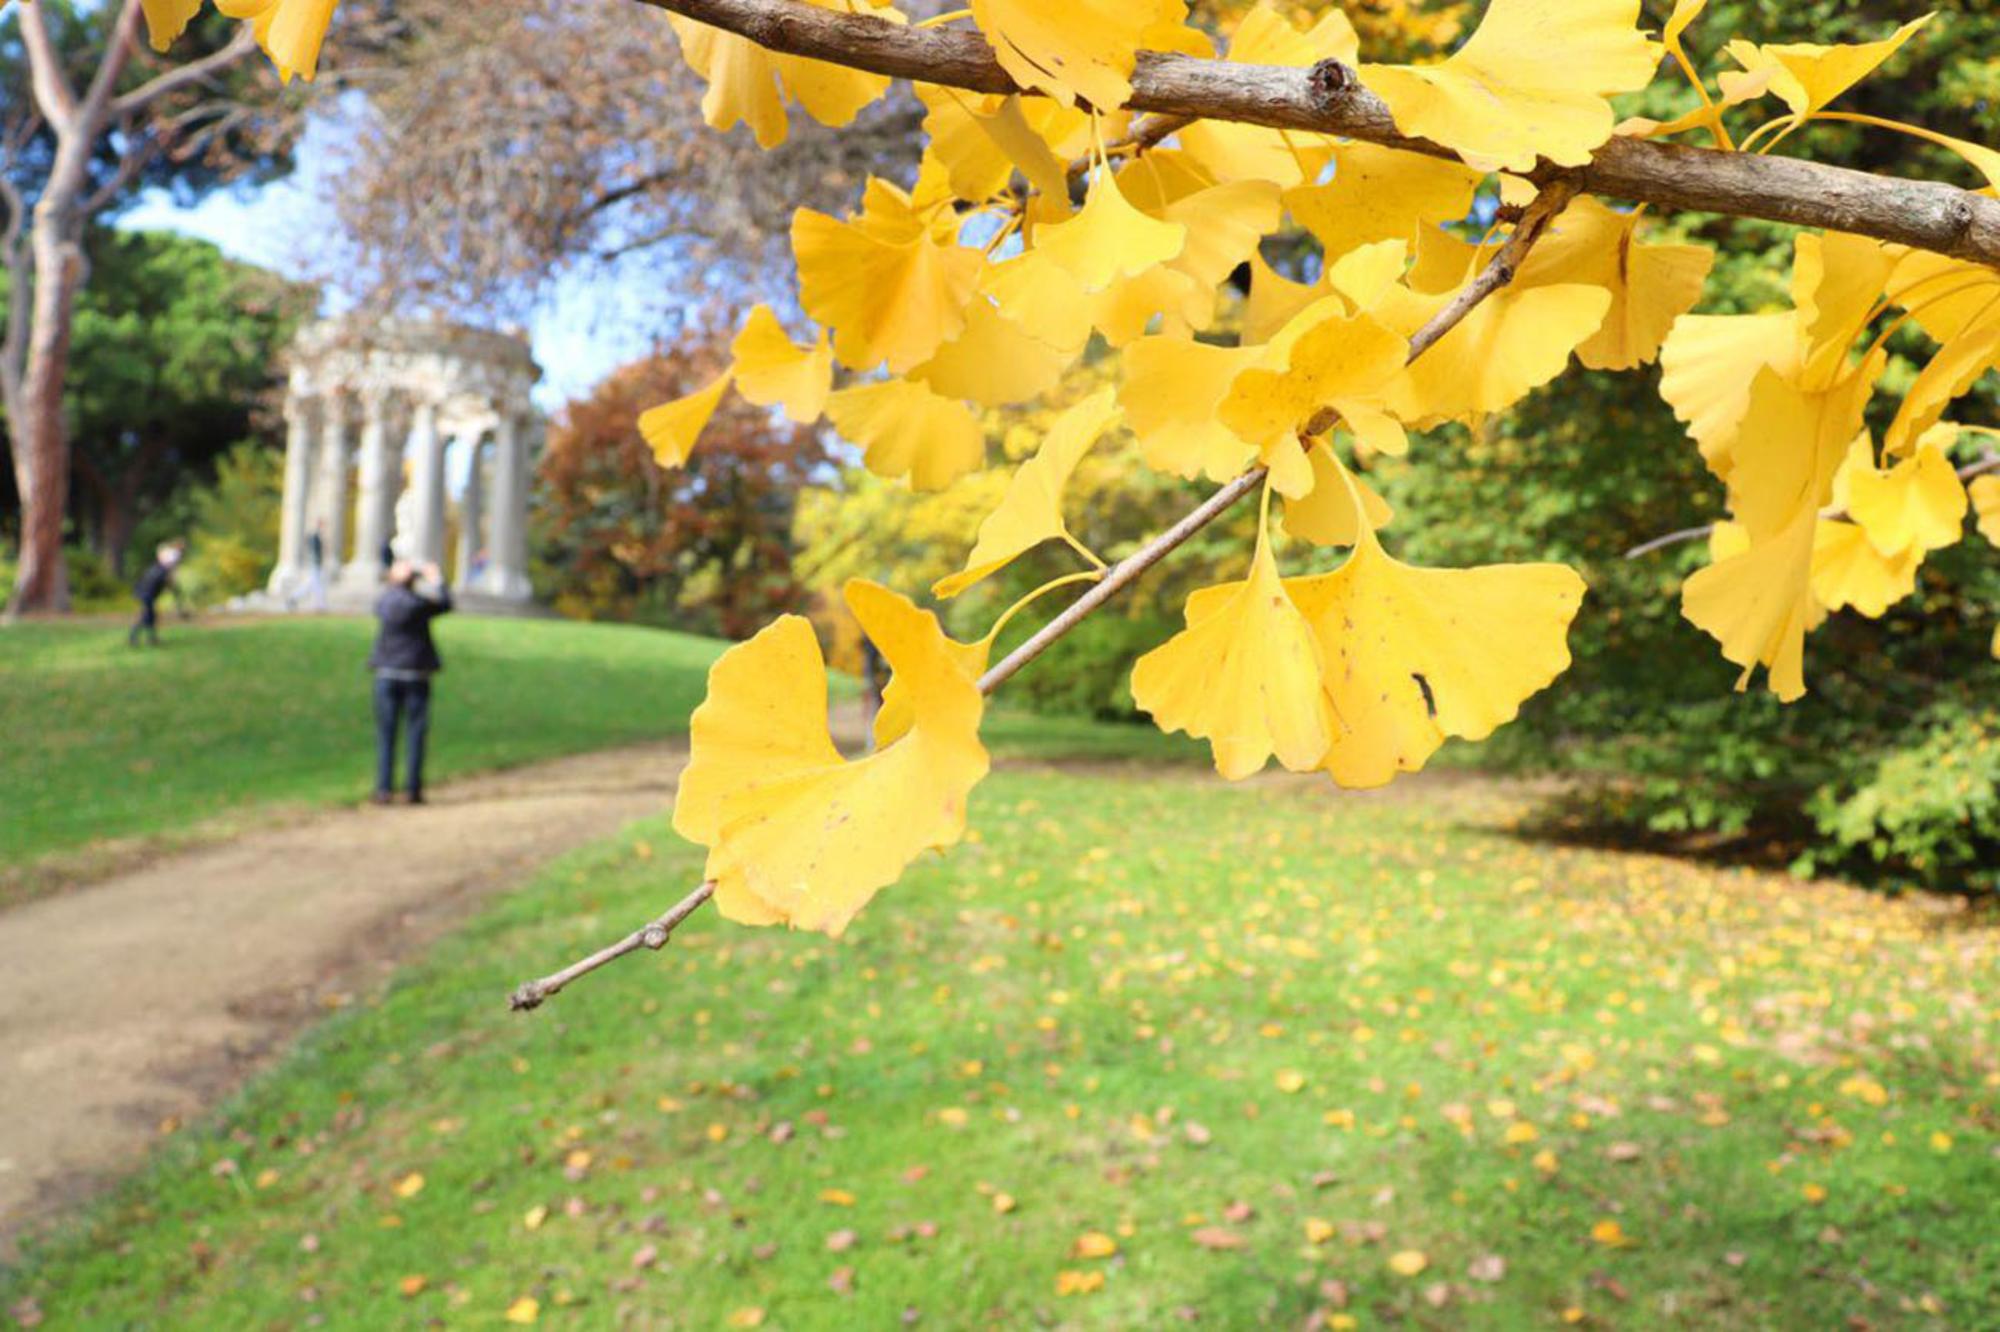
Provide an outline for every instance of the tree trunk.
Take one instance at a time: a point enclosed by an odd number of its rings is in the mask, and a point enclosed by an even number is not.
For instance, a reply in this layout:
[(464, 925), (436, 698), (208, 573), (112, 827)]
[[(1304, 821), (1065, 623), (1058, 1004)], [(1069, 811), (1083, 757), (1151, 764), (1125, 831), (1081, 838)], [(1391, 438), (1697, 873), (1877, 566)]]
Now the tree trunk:
[(28, 338), (19, 399), (10, 417), (16, 481), (21, 503), (21, 539), (15, 586), (7, 610), (8, 618), (35, 611), (68, 611), (71, 602), (63, 550), (63, 527), (70, 482), (70, 460), (62, 400), (68, 362), (76, 296), (86, 267), (81, 244), (82, 225), (73, 199), (47, 193), (35, 206), (32, 227), (33, 286)]

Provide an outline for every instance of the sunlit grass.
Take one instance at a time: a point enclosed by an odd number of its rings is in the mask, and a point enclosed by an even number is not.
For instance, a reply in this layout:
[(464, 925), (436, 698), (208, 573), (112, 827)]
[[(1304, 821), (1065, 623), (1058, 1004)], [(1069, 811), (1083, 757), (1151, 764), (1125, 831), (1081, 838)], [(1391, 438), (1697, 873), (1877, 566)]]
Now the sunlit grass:
[(1507, 809), (1461, 785), (1400, 798), (1353, 798), (1288, 783), (1225, 787), (1190, 773), (1111, 777), (1012, 771), (976, 793), (976, 839), (883, 894), (841, 942), (696, 919), (664, 954), (640, 954), (525, 1016), (505, 1011), (509, 988), (625, 930), (677, 896), (698, 862), (657, 823), (558, 866), (484, 916), (380, 997), (334, 1018), (219, 1118), (167, 1141), (155, 1165), (79, 1228), (40, 1245), (0, 1295), (0, 1308), (28, 1298), (58, 1327), (496, 1327), (510, 1309), (547, 1327), (1168, 1327), (1285, 1327), (1969, 1328), (1998, 1325), (2000, 938), (1926, 905), (1644, 858), (1529, 846), (1496, 829)]

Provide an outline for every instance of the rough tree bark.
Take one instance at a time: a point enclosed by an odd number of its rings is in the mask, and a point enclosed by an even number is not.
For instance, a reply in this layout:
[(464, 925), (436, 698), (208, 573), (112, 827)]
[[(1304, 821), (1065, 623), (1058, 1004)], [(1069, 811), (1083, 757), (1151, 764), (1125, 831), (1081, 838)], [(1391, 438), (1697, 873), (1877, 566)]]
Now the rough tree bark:
[(77, 296), (88, 273), (82, 242), (91, 217), (113, 203), (149, 160), (155, 140), (130, 151), (108, 181), (92, 180), (91, 159), (105, 137), (128, 125), (161, 96), (206, 78), (256, 49), (247, 24), (236, 40), (209, 56), (176, 68), (120, 96), (116, 91), (139, 41), (140, 0), (122, 0), (105, 52), (82, 94), (70, 84), (39, 5), (18, 6), (18, 24), (28, 60), (33, 110), (54, 136), (57, 151), (24, 222), (24, 198), (11, 184), (3, 197), (10, 213), (2, 238), (11, 283), (5, 339), (0, 342), (0, 398), (8, 417), (16, 482), (21, 504), (21, 539), (15, 586), (5, 612), (9, 620), (27, 612), (68, 610), (70, 599), (63, 549), (63, 529), (70, 485), (71, 453), (62, 409)]
[[(1900, 179), (1790, 158), (1764, 157), (1623, 137), (1610, 139), (1584, 167), (1543, 167), (1532, 174), (1539, 185), (1561, 177), (1583, 190), (1679, 210), (1709, 211), (1858, 234), (2000, 266), (2000, 201), (1943, 183)], [(1146, 51), (1139, 58), (1128, 108), (1193, 119), (1212, 119), (1339, 135), (1435, 156), (1456, 157), (1448, 149), (1399, 132), (1386, 105), (1341, 66), (1329, 62), (1311, 69), (1246, 64)], [(750, 38), (766, 48), (874, 72), (982, 92), (1020, 92), (981, 34), (967, 27), (916, 28), (786, 0), (638, 0)]]

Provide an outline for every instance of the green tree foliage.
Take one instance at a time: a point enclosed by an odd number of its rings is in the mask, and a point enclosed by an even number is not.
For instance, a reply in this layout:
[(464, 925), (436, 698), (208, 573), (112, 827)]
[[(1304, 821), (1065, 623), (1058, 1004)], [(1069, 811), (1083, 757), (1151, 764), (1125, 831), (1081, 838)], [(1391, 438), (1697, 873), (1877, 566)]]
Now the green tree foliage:
[[(223, 452), (268, 424), (264, 404), (280, 381), (282, 350), (300, 319), (312, 311), (313, 293), (257, 267), (229, 259), (212, 243), (172, 234), (98, 229), (87, 245), (95, 280), (85, 288), (77, 310), (65, 400), (75, 459), (75, 494), (70, 510), (77, 535), (115, 571), (132, 572), (128, 554), (136, 531), (172, 536), (153, 517), (176, 507), (174, 496), (206, 484)], [(0, 521), (11, 517), (18, 499), (9, 485), (0, 491)], [(0, 305), (7, 299), (7, 276), (0, 272)]]
[[(1809, 867), (1857, 859), (1890, 879), (1953, 888), (1976, 886), (1972, 869), (2000, 854), (2000, 833), (1990, 812), (1975, 820), (1962, 795), (1943, 780), (1914, 787), (1888, 812), (1869, 796), (1887, 774), (1977, 747), (1973, 700), (1995, 685), (1989, 646), (2000, 601), (2000, 566), (1976, 540), (1941, 553), (1924, 567), (1916, 595), (1878, 621), (1841, 613), (1808, 647), (1813, 695), (1789, 708), (1762, 692), (1728, 693), (1736, 673), (1679, 613), (1676, 587), (1708, 554), (1699, 540), (1628, 561), (1624, 552), (1646, 540), (1719, 517), (1722, 493), (1660, 397), (1655, 371), (1613, 375), (1575, 370), (1475, 435), (1447, 431), (1419, 444), (1408, 463), (1387, 467), (1383, 486), (1408, 521), (1395, 528), (1415, 557), (1453, 562), (1546, 558), (1575, 563), (1591, 582), (1591, 600), (1573, 628), (1571, 687), (1536, 697), (1518, 725), (1497, 736), (1482, 759), (1581, 777), (1565, 816), (1670, 834), (1740, 837), (1766, 850), (1800, 851)], [(1985, 143), (2000, 133), (2000, 104), (1980, 90), (2000, 80), (2000, 15), (1982, 4), (1947, 4), (1917, 41), (1841, 107), (1923, 124)], [(1768, 224), (1695, 217), (1679, 224), (1719, 246), (1702, 313), (1750, 312), (1784, 304), (1789, 231)], [(1830, 42), (1860, 40), (1912, 15), (1905, 5), (1716, 2), (1701, 30)], [(1809, 129), (1815, 159), (1914, 177), (1960, 180), (1965, 168), (1916, 140), (1850, 125)], [(2000, 421), (1991, 379), (1952, 416), (1985, 425)], [(1688, 110), (1692, 95), (1678, 89), (1643, 109), (1654, 116)], [(1908, 332), (1890, 344), (1907, 352), (1924, 345)], [(1907, 358), (1888, 377), (1914, 373)]]

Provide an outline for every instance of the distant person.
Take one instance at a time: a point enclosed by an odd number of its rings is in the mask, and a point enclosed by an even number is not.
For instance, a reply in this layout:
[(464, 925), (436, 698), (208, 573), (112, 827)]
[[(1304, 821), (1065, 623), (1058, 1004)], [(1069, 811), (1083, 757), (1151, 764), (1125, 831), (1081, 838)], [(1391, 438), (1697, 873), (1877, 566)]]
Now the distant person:
[(381, 544), (378, 555), (381, 574), (385, 578), (396, 560), (392, 540), (385, 538)]
[(310, 608), (316, 612), (324, 612), (328, 609), (326, 580), (324, 568), (325, 553), (324, 522), (316, 522), (307, 539), (307, 601)]
[[(436, 564), (396, 560), (389, 567), (386, 586), (374, 607), (380, 626), (368, 664), (374, 675), (373, 696), (377, 738), (377, 767), (373, 803), (392, 803), (398, 723), (407, 723), (406, 790), (409, 804), (424, 804), (423, 768), (428, 727), (431, 677), (443, 667), (433, 639), (431, 621), (452, 609), (452, 598)], [(433, 594), (418, 591), (426, 583)]]
[(175, 573), (184, 553), (184, 546), (178, 542), (168, 542), (156, 547), (156, 558), (140, 574), (134, 585), (134, 594), (139, 604), (139, 613), (128, 635), (128, 646), (137, 647), (143, 632), (151, 646), (159, 646), (157, 627), (157, 603), (168, 591), (172, 591), (185, 619), (185, 604), (175, 580)]

